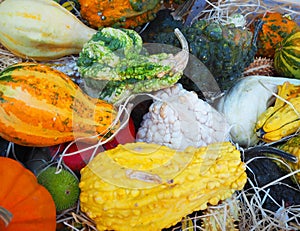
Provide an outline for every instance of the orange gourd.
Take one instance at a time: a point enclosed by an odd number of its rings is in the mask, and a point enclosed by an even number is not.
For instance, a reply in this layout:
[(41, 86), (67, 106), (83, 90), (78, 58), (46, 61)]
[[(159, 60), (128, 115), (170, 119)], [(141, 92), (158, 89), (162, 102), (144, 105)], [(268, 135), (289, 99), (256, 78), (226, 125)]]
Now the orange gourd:
[(126, 28), (133, 28), (154, 19), (156, 14), (160, 9), (163, 1), (157, 0), (152, 0), (148, 1), (144, 0), (140, 1), (134, 0), (114, 0), (110, 1), (106, 0), (79, 0), (80, 8), (80, 13), (83, 19), (87, 20), (91, 27), (97, 28), (107, 26), (114, 26)]
[(113, 105), (101, 100), (90, 97), (86, 94), (65, 74), (46, 65), (27, 62), (29, 63), (21, 63), (10, 66), (0, 73), (0, 136), (9, 141), (25, 146), (50, 146), (74, 140), (74, 139), (91, 137), (108, 138), (114, 131), (113, 123), (116, 119), (116, 112)]
[[(280, 42), (291, 33), (295, 31), (299, 30), (299, 25), (295, 21), (284, 15), (278, 12), (268, 12), (265, 14), (261, 14), (256, 17), (255, 22), (262, 19), (263, 23), (261, 30), (258, 34), (257, 46), (258, 50), (257, 52), (257, 56), (267, 57), (270, 58), (274, 58), (275, 51), (277, 42)], [(255, 23), (250, 24), (250, 29), (254, 32), (255, 27)]]
[(36, 176), (17, 161), (7, 157), (0, 157), (0, 173), (1, 177), (0, 188), (0, 231), (55, 231), (56, 225), (56, 210), (54, 202), (49, 192), (37, 182)]

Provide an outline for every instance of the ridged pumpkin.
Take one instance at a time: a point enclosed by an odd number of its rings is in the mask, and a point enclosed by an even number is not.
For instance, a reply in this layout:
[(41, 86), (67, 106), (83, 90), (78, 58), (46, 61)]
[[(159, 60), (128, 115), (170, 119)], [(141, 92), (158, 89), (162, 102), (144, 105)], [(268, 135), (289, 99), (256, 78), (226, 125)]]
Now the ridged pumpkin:
[(56, 210), (54, 202), (49, 192), (37, 182), (35, 175), (15, 160), (7, 157), (0, 157), (0, 173), (1, 177), (0, 188), (0, 231), (55, 231), (56, 225)]
[(215, 205), (220, 201), (230, 197), (237, 190), (241, 190), (245, 185), (247, 178), (245, 170), (245, 164), (241, 161), (240, 152), (229, 142), (214, 143), (200, 148), (189, 147), (182, 152), (168, 147), (152, 143), (137, 142), (119, 145), (115, 148), (101, 153), (94, 158), (88, 165), (81, 170), (81, 180), (79, 186), (81, 190), (80, 198), (81, 208), (89, 217), (95, 221), (98, 230), (139, 231), (158, 231), (176, 224), (184, 217), (194, 211), (206, 209), (208, 203)]
[(87, 20), (90, 25), (95, 28), (103, 27), (108, 26), (113, 26), (127, 28), (133, 28), (154, 19), (156, 15), (155, 15), (160, 9), (162, 4), (162, 0), (143, 0), (141, 1), (135, 0), (78, 0), (80, 5), (80, 13), (83, 19)]
[(0, 73), (0, 136), (9, 141), (26, 146), (50, 146), (74, 140), (74, 138), (96, 136), (103, 138), (109, 136), (114, 130), (111, 126), (115, 119), (117, 113), (112, 105), (104, 101), (92, 98), (87, 95), (66, 75), (45, 65), (34, 63), (18, 63), (7, 68)]
[(300, 80), (300, 31), (297, 31), (287, 36), (283, 41), (278, 44), (276, 50), (274, 60), (274, 67), (277, 73), (278, 73), (283, 76), (288, 77), (299, 78)]
[[(284, 39), (289, 34), (300, 29), (298, 23), (293, 20), (289, 18), (278, 12), (268, 12), (265, 14), (261, 14), (256, 17), (255, 22), (261, 20), (264, 22), (262, 26), (261, 30), (258, 34), (257, 47), (258, 48), (257, 52), (257, 56), (272, 58), (274, 58), (276, 44)], [(250, 26), (251, 30), (254, 31), (255, 27), (254, 28), (255, 23), (252, 23)]]

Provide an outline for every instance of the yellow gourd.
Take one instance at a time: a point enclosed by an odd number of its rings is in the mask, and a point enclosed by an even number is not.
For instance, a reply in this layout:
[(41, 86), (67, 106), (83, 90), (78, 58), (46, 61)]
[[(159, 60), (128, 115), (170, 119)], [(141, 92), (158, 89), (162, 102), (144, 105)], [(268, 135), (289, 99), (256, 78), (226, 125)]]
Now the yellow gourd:
[(5, 0), (0, 5), (0, 40), (1, 44), (14, 54), (17, 56), (24, 58), (30, 58), (38, 61), (43, 60), (50, 60), (72, 54), (76, 54), (80, 52), (84, 43), (88, 41), (96, 31), (84, 24), (66, 9), (56, 2), (52, 0)]
[(299, 130), (300, 122), (299, 118), (300, 114), (300, 85), (296, 85), (286, 82), (281, 85), (278, 85), (278, 97), (275, 102), (274, 106), (268, 108), (259, 116), (255, 126), (255, 130), (259, 138), (260, 138), (266, 142), (270, 142), (277, 141), (289, 135), (293, 134)]
[(80, 201), (82, 211), (95, 221), (98, 230), (139, 231), (158, 231), (174, 225), (187, 215), (195, 211), (206, 209), (208, 204), (216, 205), (219, 201), (231, 197), (234, 192), (243, 188), (247, 178), (245, 171), (245, 165), (241, 160), (239, 151), (229, 142), (214, 143), (201, 148), (189, 147), (183, 151), (179, 151), (167, 147), (152, 143), (137, 142), (120, 145), (115, 148), (101, 153), (94, 158), (86, 167), (81, 170), (81, 181), (79, 185), (81, 190)]

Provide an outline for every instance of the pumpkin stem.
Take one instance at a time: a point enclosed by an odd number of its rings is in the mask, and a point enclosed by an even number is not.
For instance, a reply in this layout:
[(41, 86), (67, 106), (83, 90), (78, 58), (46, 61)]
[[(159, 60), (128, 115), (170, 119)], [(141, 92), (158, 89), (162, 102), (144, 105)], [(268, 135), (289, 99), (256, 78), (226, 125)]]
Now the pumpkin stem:
[(13, 217), (13, 214), (9, 211), (3, 207), (1, 205), (0, 208), (0, 220), (1, 224), (3, 222), (6, 228), (8, 226), (11, 221)]

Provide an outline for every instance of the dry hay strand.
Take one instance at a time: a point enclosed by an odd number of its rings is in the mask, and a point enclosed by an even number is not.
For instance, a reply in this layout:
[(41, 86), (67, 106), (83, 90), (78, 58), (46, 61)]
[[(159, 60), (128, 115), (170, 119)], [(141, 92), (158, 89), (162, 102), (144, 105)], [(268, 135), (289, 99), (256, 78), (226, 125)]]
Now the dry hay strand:
[[(294, 205), (285, 207), (284, 203), (280, 205), (277, 205), (281, 207), (275, 212), (266, 209), (262, 206), (267, 197), (273, 200), (274, 203), (278, 203), (269, 195), (270, 191), (268, 190), (264, 190), (261, 188), (252, 186), (256, 193), (249, 195), (246, 190), (241, 191), (240, 196), (243, 201), (241, 204), (241, 210), (243, 215), (239, 223), (239, 230), (252, 231), (256, 230), (267, 231), (294, 230), (299, 230), (294, 227), (300, 227), (299, 221), (300, 215), (300, 205)], [(260, 196), (259, 191), (264, 193), (263, 197)]]
[(80, 211), (79, 201), (76, 206), (72, 208), (63, 211), (58, 214), (57, 215), (56, 219), (57, 225), (57, 231), (61, 230), (65, 230), (68, 228), (67, 230), (78, 231), (97, 231), (96, 225), (95, 224), (87, 215)]
[(234, 193), (231, 197), (221, 202), (217, 205), (208, 205), (206, 210), (193, 213), (183, 218), (181, 222), (177, 225), (166, 230), (171, 231), (206, 231), (210, 230), (227, 231), (234, 231), (238, 230), (237, 223), (238, 225), (239, 215), (240, 215), (239, 210), (240, 206), (239, 205), (240, 201), (237, 198), (238, 193)]
[(207, 4), (206, 8), (197, 14), (196, 18), (205, 18), (210, 20), (214, 20), (226, 23), (230, 18), (233, 14), (239, 14), (243, 15), (246, 19), (248, 23), (251, 23), (255, 16), (259, 14), (263, 14), (267, 12), (279, 12), (290, 16), (294, 19), (300, 24), (300, 2), (297, 0), (244, 0), (223, 0), (211, 1), (205, 0)]
[(16, 56), (1, 46), (0, 47), (0, 71), (4, 70), (7, 67), (14, 64), (18, 63), (22, 61), (22, 59)]
[[(272, 231), (295, 230), (299, 230), (300, 224), (300, 205), (286, 205), (284, 201), (282, 201), (282, 204), (274, 199), (270, 194), (271, 190), (273, 190), (268, 187), (273, 186), (284, 185), (295, 190), (300, 192), (300, 187), (298, 183), (296, 188), (292, 188), (294, 187), (283, 182), (283, 180), (290, 177), (293, 178), (300, 170), (292, 171), (288, 165), (285, 162), (278, 158), (270, 157), (273, 161), (277, 161), (286, 166), (286, 168), (290, 169), (290, 172), (283, 176), (263, 186), (258, 187), (256, 182), (251, 181), (248, 177), (248, 181), (251, 186), (250, 188), (241, 190), (237, 198), (241, 201), (240, 206), (240, 211), (242, 216), (240, 216), (239, 227), (240, 230), (251, 231), (257, 230), (264, 231)], [(268, 210), (264, 206), (267, 199), (271, 200), (279, 208), (276, 212)], [(248, 163), (258, 158), (259, 157), (254, 157), (246, 162)]]
[(78, 68), (77, 67), (76, 63), (78, 56), (73, 55), (65, 56), (61, 58), (51, 60), (42, 62), (39, 62), (33, 59), (26, 59), (19, 57), (15, 55), (9, 51), (4, 47), (0, 45), (0, 72), (11, 65), (18, 63), (25, 62), (32, 62), (44, 64), (49, 65), (49, 66), (62, 72), (71, 77), (75, 78), (79, 78)]

